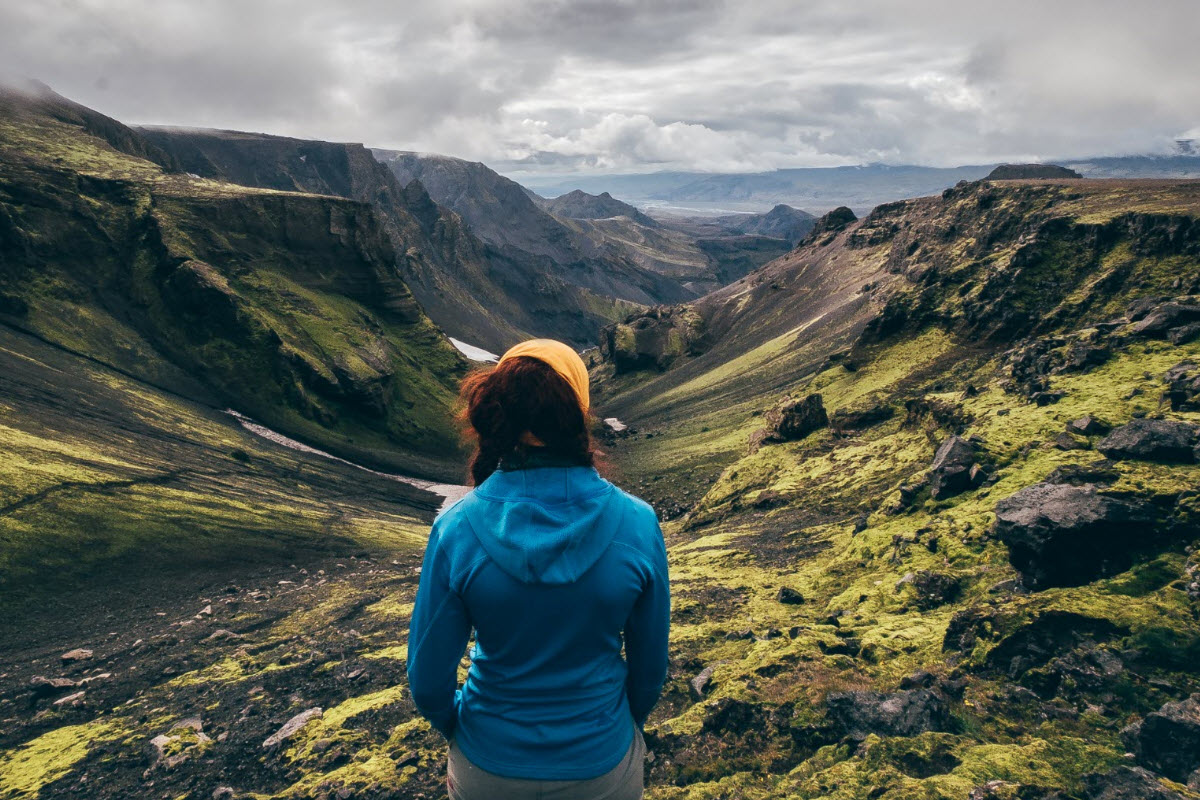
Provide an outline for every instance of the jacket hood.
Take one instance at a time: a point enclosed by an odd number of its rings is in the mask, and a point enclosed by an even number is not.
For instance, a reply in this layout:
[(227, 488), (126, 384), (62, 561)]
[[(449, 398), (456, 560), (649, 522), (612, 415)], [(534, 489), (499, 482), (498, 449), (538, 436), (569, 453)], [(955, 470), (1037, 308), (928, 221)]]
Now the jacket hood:
[(624, 507), (617, 489), (590, 467), (562, 466), (497, 471), (475, 489), (471, 501), (465, 504), (464, 513), (471, 528), (490, 558), (505, 572), (516, 580), (529, 584), (565, 584), (574, 582), (592, 567), (608, 547), (622, 522)]

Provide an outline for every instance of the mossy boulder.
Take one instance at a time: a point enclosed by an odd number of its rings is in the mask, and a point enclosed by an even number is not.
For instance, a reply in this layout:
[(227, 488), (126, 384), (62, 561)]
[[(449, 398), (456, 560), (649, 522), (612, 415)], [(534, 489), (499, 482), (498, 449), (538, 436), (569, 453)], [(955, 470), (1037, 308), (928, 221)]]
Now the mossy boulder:
[(1109, 458), (1174, 463), (1193, 463), (1196, 459), (1196, 449), (1200, 435), (1200, 430), (1195, 425), (1175, 420), (1136, 419), (1118, 428), (1097, 444), (1097, 449)]
[(679, 359), (691, 355), (697, 355), (703, 348), (704, 323), (700, 315), (688, 306), (657, 307), (646, 312), (631, 315), (623, 322), (610, 325), (602, 328), (600, 348), (603, 358), (612, 362), (617, 373), (649, 369), (666, 370)]
[(1148, 501), (1124, 499), (1099, 493), (1095, 484), (1077, 485), (1041, 483), (1028, 487), (996, 504), (995, 532), (1009, 549), (1009, 559), (1030, 588), (1039, 589), (1051, 586), (1075, 586), (1128, 568), (1135, 552), (1145, 545), (1145, 533), (1157, 520), (1155, 509)]

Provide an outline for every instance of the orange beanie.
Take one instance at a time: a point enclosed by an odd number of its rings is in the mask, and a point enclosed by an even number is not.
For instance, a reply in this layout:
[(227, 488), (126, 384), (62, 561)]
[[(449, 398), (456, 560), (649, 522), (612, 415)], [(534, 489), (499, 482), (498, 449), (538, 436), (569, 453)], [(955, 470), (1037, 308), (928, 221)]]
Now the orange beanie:
[(588, 371), (583, 361), (573, 348), (559, 341), (548, 339), (533, 339), (518, 344), (509, 349), (499, 360), (499, 365), (512, 358), (524, 356), (541, 360), (552, 368), (571, 386), (578, 398), (584, 413), (588, 412), (590, 405)]

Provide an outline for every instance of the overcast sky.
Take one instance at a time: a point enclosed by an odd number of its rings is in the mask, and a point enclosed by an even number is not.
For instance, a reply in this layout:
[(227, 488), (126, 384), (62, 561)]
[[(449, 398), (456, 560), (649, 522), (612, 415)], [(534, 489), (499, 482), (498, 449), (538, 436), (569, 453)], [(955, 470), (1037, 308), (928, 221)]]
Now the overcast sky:
[(231, 128), (445, 153), (487, 162), (511, 174), (564, 172), (739, 171), (876, 162), (950, 165), (1045, 158), (1169, 151), (1173, 138), (1200, 135), (1200, 0), (814, 0), (805, 2), (693, 0), (600, 1), (439, 0), (435, 2), (294, 0), (0, 0), (0, 73), (39, 78), (63, 94), (126, 122)]

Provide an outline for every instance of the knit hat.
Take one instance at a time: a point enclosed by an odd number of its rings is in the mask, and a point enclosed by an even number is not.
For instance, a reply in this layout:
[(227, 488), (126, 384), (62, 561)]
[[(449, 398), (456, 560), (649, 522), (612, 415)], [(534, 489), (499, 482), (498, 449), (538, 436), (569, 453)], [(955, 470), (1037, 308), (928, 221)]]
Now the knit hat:
[(588, 411), (590, 406), (589, 387), (589, 378), (586, 366), (575, 350), (568, 345), (558, 341), (549, 339), (533, 339), (518, 344), (509, 349), (499, 360), (499, 365), (514, 357), (528, 357), (540, 360), (547, 364), (567, 382), (574, 391), (584, 412)]

